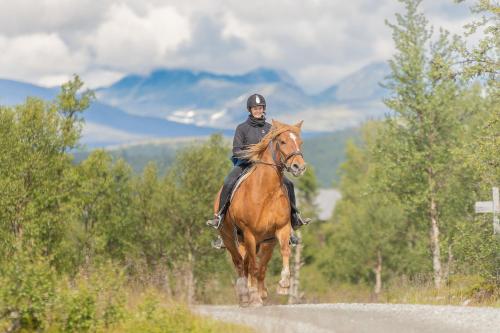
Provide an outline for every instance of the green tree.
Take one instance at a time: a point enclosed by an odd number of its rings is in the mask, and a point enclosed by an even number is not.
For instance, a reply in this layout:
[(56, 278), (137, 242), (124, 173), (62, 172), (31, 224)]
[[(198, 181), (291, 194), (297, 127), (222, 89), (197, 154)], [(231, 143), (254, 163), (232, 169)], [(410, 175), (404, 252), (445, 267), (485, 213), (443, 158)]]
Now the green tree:
[[(470, 8), (473, 13), (481, 16), (477, 19), (465, 25), (466, 31), (465, 36), (467, 37), (479, 32), (482, 32), (479, 43), (473, 47), (467, 48), (465, 44), (461, 44), (459, 49), (463, 57), (463, 67), (465, 76), (469, 78), (480, 77), (488, 79), (488, 84), (494, 86), (497, 90), (499, 86), (498, 82), (500, 45), (499, 37), (500, 10), (499, 2), (488, 0), (476, 0), (475, 4)], [(464, 2), (464, 0), (454, 0), (458, 3)]]
[[(459, 50), (462, 56), (462, 73), (465, 79), (474, 82), (475, 92), (464, 102), (473, 104), (479, 111), (467, 133), (467, 143), (464, 150), (460, 152), (469, 172), (474, 175), (474, 191), (476, 200), (482, 200), (491, 196), (491, 187), (500, 185), (500, 157), (498, 153), (500, 149), (500, 99), (498, 74), (499, 70), (500, 36), (499, 32), (500, 8), (497, 2), (486, 0), (477, 0), (471, 10), (480, 17), (466, 25), (465, 38), (480, 32), (479, 42), (468, 48), (466, 43), (461, 44)], [(460, 231), (456, 236), (455, 241), (457, 249), (457, 260), (462, 270), (468, 273), (473, 272), (478, 273), (486, 279), (486, 283), (494, 282), (498, 288), (500, 284), (500, 237), (496, 237), (491, 234), (491, 221), (489, 216), (477, 216), (470, 221), (466, 221), (460, 225)], [(477, 81), (483, 83), (481, 86)]]
[(212, 214), (215, 196), (220, 188), (223, 180), (230, 168), (231, 164), (228, 158), (229, 148), (224, 144), (221, 135), (214, 135), (205, 143), (187, 148), (179, 152), (173, 166), (166, 175), (164, 185), (164, 197), (167, 216), (172, 223), (173, 255), (177, 265), (182, 268), (185, 287), (185, 297), (188, 302), (194, 302), (196, 282), (200, 283), (207, 278), (210, 271), (220, 270), (227, 266), (227, 261), (219, 255), (210, 250), (210, 240), (215, 236), (212, 230), (208, 230), (204, 223), (207, 217)]
[(138, 260), (145, 265), (145, 269), (152, 275), (153, 283), (162, 289), (166, 294), (170, 294), (170, 286), (168, 270), (172, 268), (173, 264), (170, 259), (170, 254), (174, 249), (172, 224), (167, 211), (164, 196), (169, 190), (162, 187), (158, 175), (158, 171), (155, 163), (150, 162), (146, 166), (142, 174), (134, 180), (134, 201), (132, 211), (134, 217), (133, 230), (133, 237), (134, 251)]
[(383, 275), (389, 277), (406, 269), (402, 264), (400, 256), (405, 245), (404, 211), (396, 195), (380, 185), (380, 178), (383, 174), (384, 165), (380, 165), (374, 157), (374, 148), (380, 139), (378, 135), (378, 128), (384, 124), (368, 123), (363, 128), (363, 145), (358, 147), (351, 142), (347, 146), (347, 160), (341, 167), (341, 175), (340, 190), (343, 197), (337, 203), (333, 218), (334, 225), (331, 237), (327, 240), (329, 257), (326, 261), (327, 273), (330, 277), (354, 283), (367, 282), (373, 281), (375, 296), (381, 293)]
[[(65, 222), (61, 213), (61, 204), (68, 199), (71, 192), (65, 181), (65, 172), (71, 167), (71, 157), (65, 151), (75, 146), (80, 135), (80, 120), (74, 116), (75, 112), (80, 112), (89, 105), (86, 101), (88, 94), (77, 98), (76, 93), (81, 87), (78, 77), (67, 83), (68, 90), (64, 90), (59, 94), (58, 101), (50, 103), (34, 98), (28, 98), (25, 103), (14, 107), (0, 107), (0, 114), (0, 224), (2, 243), (0, 247), (0, 258), (8, 258), (14, 247), (14, 243), (19, 242), (30, 249), (46, 256), (55, 255), (64, 233)], [(71, 99), (75, 104), (67, 103)]]
[[(318, 182), (316, 175), (312, 166), (308, 166), (305, 173), (295, 181), (296, 187), (296, 192), (298, 201), (297, 203), (302, 215), (310, 218), (318, 223), (318, 208), (315, 202), (318, 192)], [(313, 240), (317, 234), (311, 232), (305, 237), (303, 238), (301, 229), (294, 232), (299, 239), (299, 244), (294, 248), (293, 253), (292, 272), (291, 270), (292, 277), (288, 302), (290, 304), (300, 303), (302, 296), (300, 282), (301, 267), (304, 265), (304, 253), (303, 248), (307, 248), (306, 242), (316, 248)], [(275, 260), (273, 264), (275, 265), (280, 263), (280, 260)], [(313, 251), (308, 251), (309, 256), (313, 256)], [(307, 230), (310, 230), (308, 226)]]
[[(417, 224), (417, 229), (424, 231), (426, 225), (429, 232), (434, 283), (436, 288), (441, 288), (443, 275), (442, 262), (442, 248), (443, 234), (447, 236), (443, 221), (447, 220), (451, 223), (453, 217), (465, 213), (465, 206), (462, 212), (446, 210), (447, 200), (446, 194), (453, 183), (454, 167), (452, 150), (460, 143), (461, 123), (467, 120), (467, 115), (462, 113), (457, 103), (463, 86), (453, 69), (453, 64), (457, 62), (456, 38), (450, 38), (449, 34), (442, 29), (435, 43), (430, 41), (431, 35), (427, 20), (417, 9), (421, 1), (403, 0), (407, 12), (403, 15), (397, 14), (397, 24), (387, 23), (393, 31), (393, 38), (397, 51), (390, 63), (392, 73), (385, 83), (392, 95), (384, 102), (396, 114), (387, 120), (388, 127), (385, 135), (393, 139), (386, 140), (386, 145), (380, 145), (381, 158), (387, 163), (387, 183), (391, 191), (407, 204), (407, 210), (413, 223)], [(451, 216), (444, 216), (445, 211)]]
[[(77, 166), (71, 183), (75, 189), (65, 208), (65, 213), (69, 222), (67, 230), (67, 245), (68, 253), (73, 253), (73, 257), (66, 255), (64, 261), (73, 258), (73, 267), (78, 267), (82, 264), (86, 271), (92, 267), (96, 259), (103, 258), (123, 260), (129, 243), (131, 227), (130, 209), (132, 200), (131, 173), (130, 167), (122, 161), (113, 163), (110, 156), (104, 150), (94, 150), (87, 159)], [(75, 252), (70, 249), (77, 249)]]
[(318, 208), (315, 202), (319, 191), (319, 183), (314, 169), (312, 166), (308, 166), (305, 173), (299, 178), (295, 181), (298, 203), (302, 214), (311, 218), (316, 219), (318, 218)]

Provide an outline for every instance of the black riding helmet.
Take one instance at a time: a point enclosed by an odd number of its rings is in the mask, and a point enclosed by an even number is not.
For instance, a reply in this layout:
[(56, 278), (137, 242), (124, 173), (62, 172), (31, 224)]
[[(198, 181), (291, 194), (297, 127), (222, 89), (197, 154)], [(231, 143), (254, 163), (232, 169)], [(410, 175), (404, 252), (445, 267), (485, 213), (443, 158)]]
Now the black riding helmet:
[(251, 108), (257, 106), (263, 106), (265, 110), (266, 108), (266, 102), (263, 96), (259, 94), (252, 94), (247, 100), (247, 109), (249, 112)]

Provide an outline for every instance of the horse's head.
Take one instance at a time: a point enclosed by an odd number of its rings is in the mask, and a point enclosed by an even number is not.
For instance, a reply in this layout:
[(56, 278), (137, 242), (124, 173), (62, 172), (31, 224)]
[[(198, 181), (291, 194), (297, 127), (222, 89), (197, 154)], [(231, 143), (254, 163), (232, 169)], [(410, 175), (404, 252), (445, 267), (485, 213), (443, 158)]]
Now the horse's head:
[(301, 147), (303, 142), (301, 138), (301, 128), (303, 121), (301, 121), (294, 125), (287, 125), (274, 120), (273, 119), (272, 124), (279, 134), (273, 140), (275, 149), (279, 156), (279, 161), (283, 164), (287, 171), (291, 172), (296, 177), (303, 175), (306, 169), (306, 162), (305, 162), (301, 151)]

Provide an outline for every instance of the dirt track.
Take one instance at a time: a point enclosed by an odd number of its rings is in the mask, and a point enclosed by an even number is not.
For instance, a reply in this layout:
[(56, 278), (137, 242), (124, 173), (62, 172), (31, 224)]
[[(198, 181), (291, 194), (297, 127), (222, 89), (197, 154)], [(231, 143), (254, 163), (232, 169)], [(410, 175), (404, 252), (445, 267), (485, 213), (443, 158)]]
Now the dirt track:
[(199, 306), (195, 308), (198, 313), (211, 316), (220, 320), (248, 325), (255, 328), (257, 332), (285, 332), (289, 333), (326, 332), (456, 332), (500, 332), (500, 309), (449, 306), (383, 304), (309, 304), (305, 305), (269, 306), (255, 309), (246, 308), (242, 309), (235, 306)]

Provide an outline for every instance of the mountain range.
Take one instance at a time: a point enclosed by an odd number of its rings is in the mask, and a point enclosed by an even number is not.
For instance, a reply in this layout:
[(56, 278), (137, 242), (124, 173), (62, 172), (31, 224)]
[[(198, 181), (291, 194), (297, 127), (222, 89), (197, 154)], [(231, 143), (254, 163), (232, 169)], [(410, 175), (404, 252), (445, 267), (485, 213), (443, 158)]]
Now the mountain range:
[[(183, 69), (158, 69), (146, 75), (131, 74), (108, 86), (96, 89), (97, 101), (84, 113), (85, 123), (82, 142), (91, 147), (151, 140), (155, 138), (205, 136), (216, 131), (231, 136), (236, 125), (245, 119), (247, 115), (245, 109), (247, 96), (253, 93), (260, 93), (267, 98), (267, 116), (290, 124), (304, 119), (304, 131), (309, 134), (331, 132), (340, 129), (355, 126), (367, 119), (381, 117), (387, 110), (381, 100), (387, 93), (378, 85), (390, 71), (386, 63), (373, 63), (358, 70), (318, 94), (307, 94), (286, 72), (267, 68), (260, 68), (241, 75), (229, 75)], [(50, 100), (57, 95), (59, 88), (46, 88), (27, 83), (4, 79), (0, 79), (0, 105), (12, 105), (20, 103), (28, 96), (35, 96)]]

